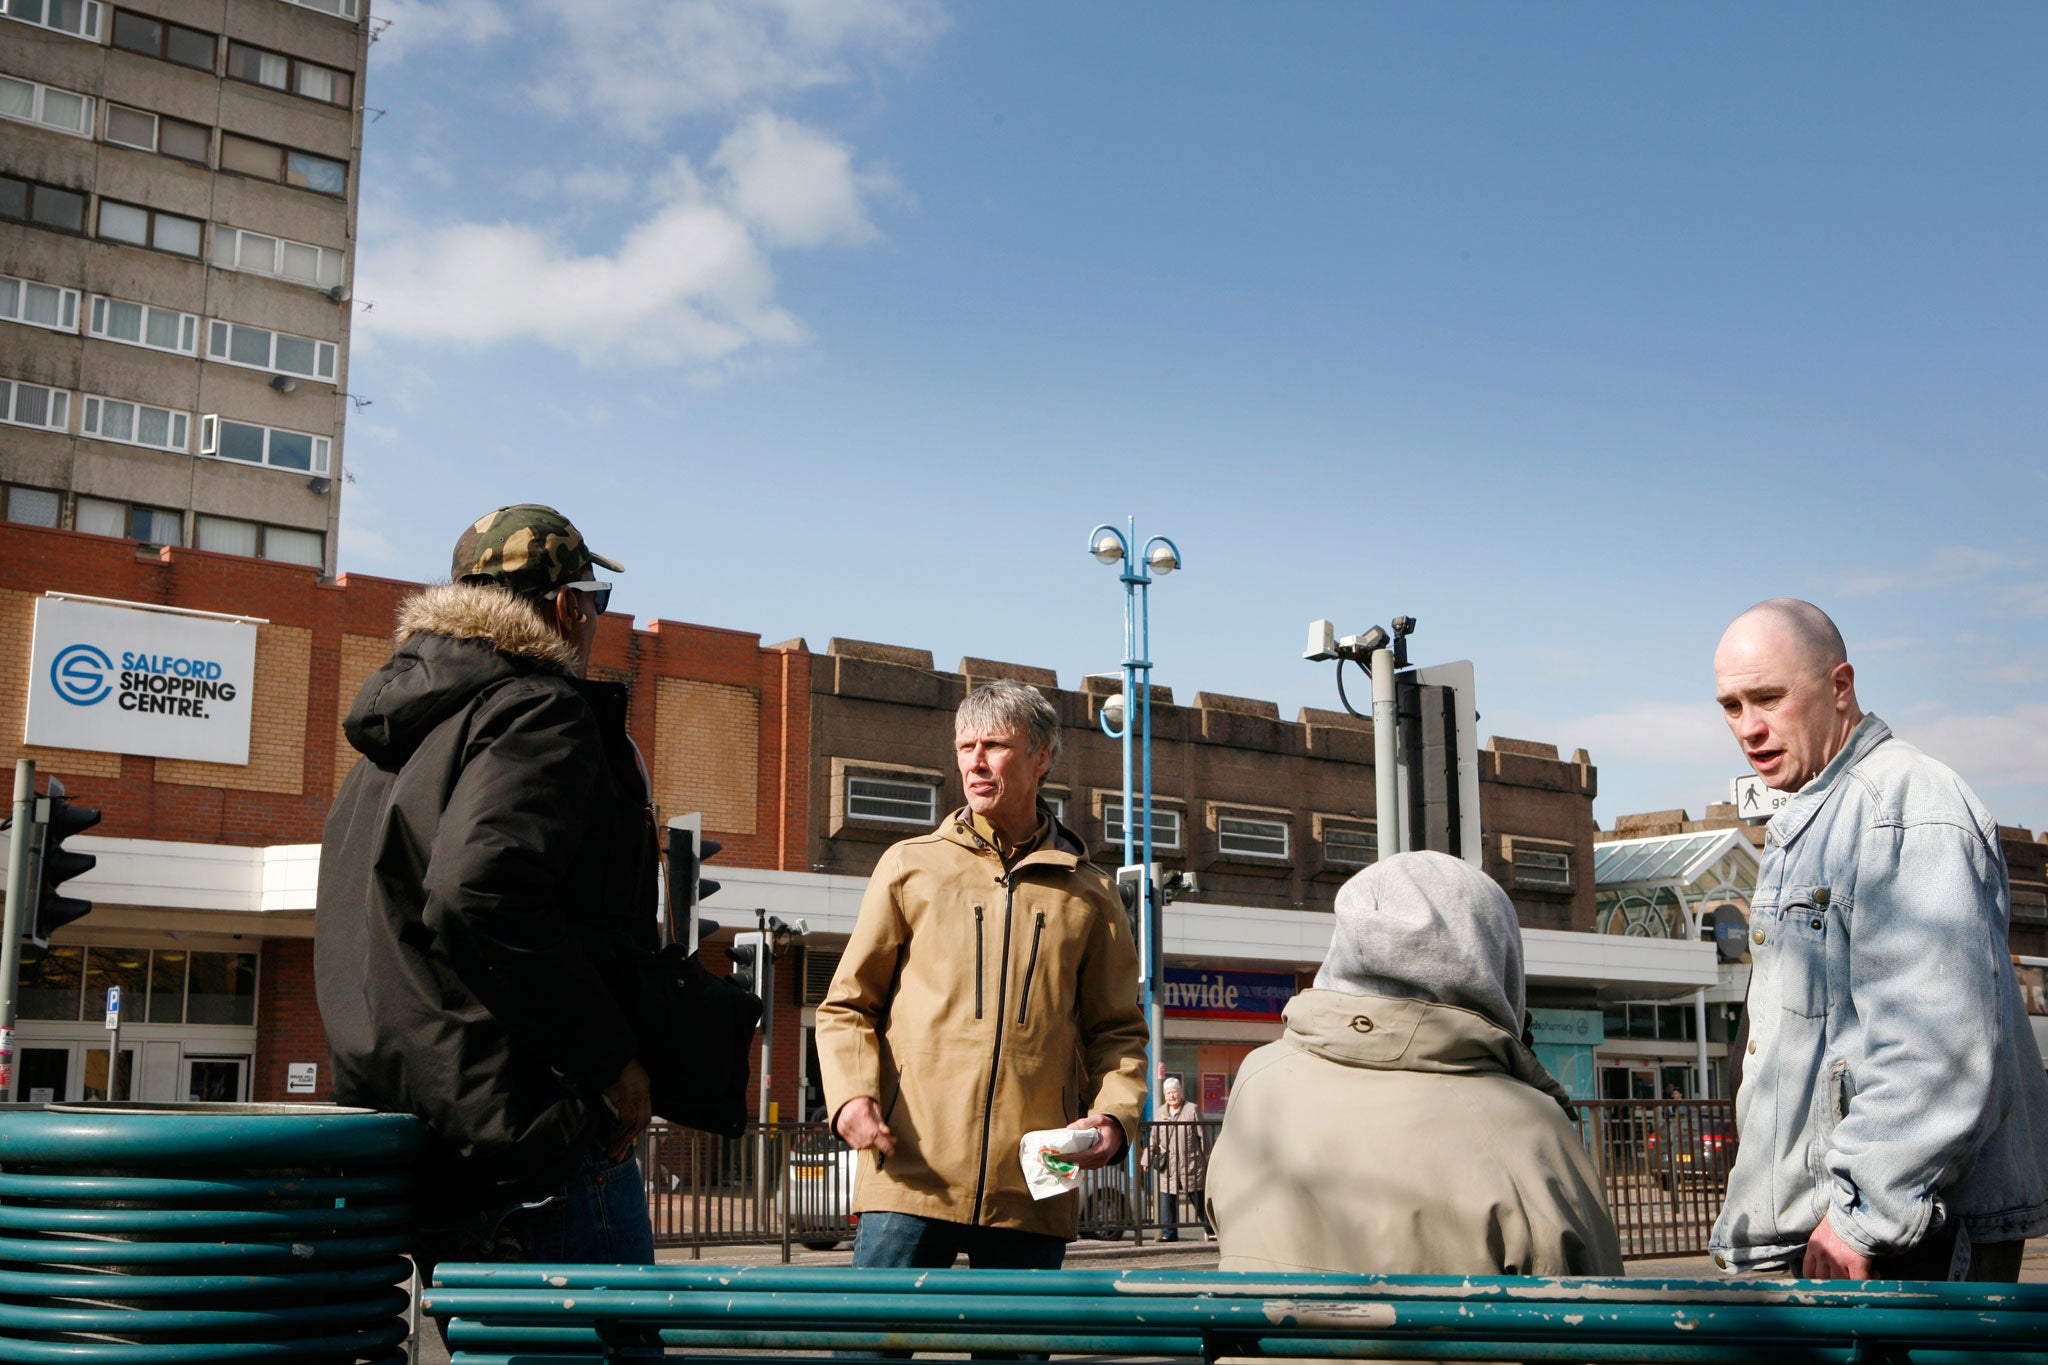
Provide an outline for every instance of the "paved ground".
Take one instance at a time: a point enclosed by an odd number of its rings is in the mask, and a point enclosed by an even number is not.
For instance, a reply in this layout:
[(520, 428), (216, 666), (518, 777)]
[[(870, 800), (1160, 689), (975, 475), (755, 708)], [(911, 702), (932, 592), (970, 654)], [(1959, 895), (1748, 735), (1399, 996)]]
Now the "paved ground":
[[(1118, 1242), (1079, 1241), (1070, 1245), (1066, 1263), (1070, 1268), (1165, 1269), (1198, 1270), (1216, 1268), (1217, 1244), (1198, 1240), (1164, 1244), (1149, 1239), (1142, 1247), (1128, 1239)], [(770, 1265), (781, 1263), (780, 1247), (707, 1248), (695, 1259), (687, 1248), (664, 1248), (657, 1258), (664, 1263), (690, 1263), (694, 1259), (706, 1265)], [(1631, 1261), (1627, 1273), (1638, 1277), (1722, 1279), (1708, 1256), (1693, 1256)], [(2048, 1283), (2048, 1238), (2030, 1242), (2021, 1275), (2023, 1283)], [(418, 1365), (447, 1365), (448, 1355), (430, 1321), (423, 1323), (421, 1346), (415, 1356)], [(850, 1249), (816, 1252), (793, 1248), (792, 1263), (819, 1266), (850, 1264)]]

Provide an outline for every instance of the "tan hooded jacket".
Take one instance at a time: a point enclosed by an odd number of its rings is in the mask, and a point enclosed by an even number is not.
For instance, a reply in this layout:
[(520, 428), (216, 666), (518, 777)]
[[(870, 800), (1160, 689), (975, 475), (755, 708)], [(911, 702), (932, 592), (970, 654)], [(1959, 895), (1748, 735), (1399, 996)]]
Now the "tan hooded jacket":
[(1055, 1128), (1093, 1112), (1114, 1117), (1132, 1142), (1144, 1098), (1146, 1026), (1137, 1000), (1138, 965), (1123, 907), (1108, 877), (1083, 859), (1080, 843), (1055, 822), (1051, 839), (1006, 870), (995, 850), (973, 830), (963, 808), (929, 834), (898, 843), (885, 853), (871, 878), (855, 929), (817, 1015), (815, 1037), (828, 1110), (834, 1117), (851, 1098), (876, 1099), (898, 1146), (885, 1161), (864, 1152), (854, 1206), (857, 1212), (888, 1211), (1073, 1238), (1078, 1232), (1079, 1199), (1071, 1193), (1035, 1202), (1019, 1168), (1018, 1143), (1027, 1131)]
[(1405, 1274), (1619, 1275), (1623, 1271), (1618, 1241), (1593, 1164), (1566, 1112), (1567, 1096), (1525, 1045), (1472, 1009), (1420, 1001), (1312, 989), (1287, 1004), (1285, 1037), (1250, 1054), (1239, 1072), (1208, 1172), (1210, 1209), (1220, 1240), (1220, 1269)]

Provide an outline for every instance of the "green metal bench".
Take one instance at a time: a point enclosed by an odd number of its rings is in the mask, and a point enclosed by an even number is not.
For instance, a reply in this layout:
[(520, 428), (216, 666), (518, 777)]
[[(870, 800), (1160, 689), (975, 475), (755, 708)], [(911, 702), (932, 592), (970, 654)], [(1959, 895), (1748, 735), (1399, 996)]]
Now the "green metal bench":
[(1230, 1357), (1643, 1362), (1928, 1363), (1981, 1360), (2048, 1362), (2048, 1286), (1475, 1277), (1402, 1277), (1154, 1271), (923, 1271), (772, 1267), (555, 1267), (443, 1264), (421, 1306), (441, 1320), (456, 1365), (516, 1365), (613, 1359), (615, 1352), (666, 1345), (702, 1362), (820, 1351), (1016, 1352), (1213, 1360)]

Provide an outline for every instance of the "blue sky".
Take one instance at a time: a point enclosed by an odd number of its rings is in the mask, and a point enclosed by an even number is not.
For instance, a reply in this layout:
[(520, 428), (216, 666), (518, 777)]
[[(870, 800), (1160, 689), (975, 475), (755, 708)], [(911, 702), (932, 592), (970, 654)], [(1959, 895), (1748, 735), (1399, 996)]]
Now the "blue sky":
[(2048, 82), (2048, 10), (2036, 5), (943, 5), (916, 0), (384, 1), (371, 57), (354, 351), (341, 569), (431, 579), (464, 521), (504, 501), (552, 501), (626, 565), (614, 609), (810, 640), (843, 635), (1055, 667), (1068, 686), (1121, 658), (1121, 589), (1084, 551), (1089, 527), (1127, 516), (1178, 541), (1188, 566), (1152, 591), (1157, 680), (1169, 686), (1333, 707), (1331, 672), (1298, 657), (1311, 617), (1350, 631), (1410, 613), (1418, 661), (1474, 660), (1483, 731), (1589, 748), (1602, 773), (1598, 817), (1719, 800), (1743, 766), (1712, 705), (1711, 650), (1726, 620), (1762, 596), (1808, 596), (1842, 624), (1868, 708), (1965, 773), (2003, 823), (2048, 826), (2048, 563), (2039, 529), (2048, 499)]

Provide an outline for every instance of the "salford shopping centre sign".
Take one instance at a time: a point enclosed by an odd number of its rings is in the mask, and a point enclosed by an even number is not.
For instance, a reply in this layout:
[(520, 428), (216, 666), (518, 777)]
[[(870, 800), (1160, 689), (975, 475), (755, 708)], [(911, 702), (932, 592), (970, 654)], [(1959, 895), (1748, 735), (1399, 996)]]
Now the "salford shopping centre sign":
[(250, 621), (51, 596), (36, 601), (25, 740), (32, 745), (247, 765), (257, 629)]

